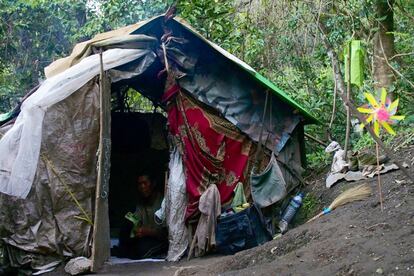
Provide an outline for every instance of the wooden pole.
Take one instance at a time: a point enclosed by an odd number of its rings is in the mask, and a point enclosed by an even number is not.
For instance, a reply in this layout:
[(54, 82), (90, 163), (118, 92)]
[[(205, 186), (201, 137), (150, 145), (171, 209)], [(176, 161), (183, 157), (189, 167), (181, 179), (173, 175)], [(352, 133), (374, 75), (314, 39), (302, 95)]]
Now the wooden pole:
[(328, 145), (328, 144), (320, 140), (315, 137), (311, 136), (310, 134), (304, 133), (304, 136), (314, 141), (322, 146), (326, 148)]
[(96, 272), (102, 267), (103, 263), (109, 259), (110, 255), (110, 241), (108, 209), (108, 197), (110, 170), (111, 140), (110, 131), (111, 123), (110, 84), (104, 75), (103, 58), (103, 53), (101, 48), (100, 53), (100, 78), (99, 82), (100, 100), (100, 112), (99, 116), (100, 124), (99, 142), (98, 149), (97, 179), (95, 199), (94, 222), (92, 241), (92, 252), (91, 256), (92, 262), (91, 271)]
[[(335, 74), (335, 78), (338, 84), (338, 94), (347, 106), (349, 106), (351, 114), (358, 118), (360, 122), (365, 122), (365, 119), (362, 114), (358, 112), (356, 108), (351, 99), (347, 100), (345, 93), (345, 85), (340, 69), (338, 58), (331, 45), (327, 38), (327, 33), (326, 28), (320, 20), (318, 24), (320, 31), (322, 35), (322, 40), (327, 50), (328, 55), (331, 59), (333, 68)], [(374, 140), (384, 151), (394, 164), (395, 163), (410, 180), (410, 181), (414, 183), (414, 178), (410, 174), (406, 168), (400, 163), (394, 153), (386, 147), (380, 139), (376, 135), (371, 127), (367, 124), (365, 124), (365, 128), (369, 133)]]
[(376, 151), (377, 169), (378, 187), (379, 197), (380, 201), (381, 211), (383, 211), (383, 202), (382, 191), (380, 175), (379, 157), (379, 147), (377, 142), (376, 144)]
[[(351, 88), (351, 42), (349, 42), (347, 49), (347, 60), (348, 68), (347, 75), (348, 73), (347, 85), (347, 89), (346, 98), (349, 103), (350, 98)], [(346, 105), (346, 130), (344, 146), (344, 154), (345, 152), (344, 160), (347, 159), (347, 154), (349, 142), (350, 132), (350, 109), (348, 105)]]

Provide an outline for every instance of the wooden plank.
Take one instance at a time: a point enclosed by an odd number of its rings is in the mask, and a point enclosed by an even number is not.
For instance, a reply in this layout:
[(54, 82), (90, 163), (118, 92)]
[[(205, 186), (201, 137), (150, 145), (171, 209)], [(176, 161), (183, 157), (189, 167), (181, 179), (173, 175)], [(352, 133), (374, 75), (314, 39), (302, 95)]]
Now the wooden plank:
[(101, 65), (100, 88), (100, 132), (99, 145), (98, 168), (96, 196), (95, 201), (95, 212), (92, 245), (92, 271), (97, 272), (110, 257), (110, 239), (108, 209), (108, 197), (110, 170), (111, 142), (110, 131), (111, 114), (110, 97), (110, 84), (108, 79), (103, 72), (102, 59), (102, 52), (101, 54)]

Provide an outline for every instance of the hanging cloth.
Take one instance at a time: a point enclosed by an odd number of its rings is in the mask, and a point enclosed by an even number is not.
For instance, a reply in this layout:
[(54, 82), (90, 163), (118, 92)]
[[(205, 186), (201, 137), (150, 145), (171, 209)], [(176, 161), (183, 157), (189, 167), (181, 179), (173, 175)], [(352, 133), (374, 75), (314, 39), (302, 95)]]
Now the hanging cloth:
[(188, 230), (185, 224), (185, 216), (187, 201), (187, 196), (185, 182), (184, 165), (183, 167), (182, 157), (179, 152), (178, 148), (174, 147), (170, 155), (169, 170), (170, 171), (166, 193), (165, 215), (168, 228), (168, 235), (169, 245), (167, 257), (167, 261), (178, 261), (184, 254), (189, 244)]
[[(286, 183), (283, 176), (282, 172), (279, 166), (276, 158), (274, 154), (274, 150), (272, 151), (270, 160), (264, 171), (260, 173), (256, 173), (261, 162), (258, 162), (258, 158), (262, 149), (262, 136), (264, 125), (264, 120), (266, 115), (267, 107), (268, 93), (266, 97), (262, 123), (262, 127), (259, 138), (259, 143), (255, 157), (253, 169), (252, 168), (250, 179), (252, 199), (261, 209), (275, 203), (282, 199), (286, 196)], [(270, 99), (270, 117), (272, 114), (272, 104)], [(270, 118), (270, 126), (272, 125), (271, 122), (271, 116)]]
[(275, 203), (284, 198), (286, 194), (286, 184), (283, 175), (275, 157), (273, 153), (272, 154), (270, 161), (265, 169), (262, 173), (258, 174), (252, 173), (250, 181), (251, 185), (251, 189), (252, 197), (255, 203), (261, 208), (263, 208)]
[(246, 196), (245, 196), (242, 182), (239, 182), (234, 190), (234, 196), (231, 205), (231, 207), (235, 208), (241, 206), (247, 202)]
[(221, 211), (220, 194), (218, 189), (215, 184), (211, 184), (204, 193), (200, 196), (199, 209), (201, 214), (198, 223), (190, 250), (189, 257), (193, 256), (192, 255), (193, 244), (194, 246), (195, 256), (198, 257), (202, 256), (208, 252), (216, 246), (216, 227), (217, 219), (220, 215)]

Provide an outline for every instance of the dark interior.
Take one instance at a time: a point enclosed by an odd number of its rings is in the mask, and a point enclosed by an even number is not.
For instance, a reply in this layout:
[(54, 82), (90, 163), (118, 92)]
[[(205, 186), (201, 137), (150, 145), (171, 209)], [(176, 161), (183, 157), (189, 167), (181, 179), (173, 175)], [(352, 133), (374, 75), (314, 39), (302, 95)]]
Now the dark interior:
[[(165, 174), (168, 168), (169, 154), (167, 135), (167, 120), (163, 111), (164, 107), (160, 105), (160, 99), (164, 90), (165, 82), (165, 75), (159, 76), (159, 72), (165, 67), (157, 57), (154, 62), (143, 72), (139, 76), (122, 80), (112, 84), (111, 88), (112, 98), (111, 138), (112, 142), (111, 155), (111, 169), (109, 189), (109, 218), (111, 230), (111, 238), (118, 238), (120, 227), (127, 221), (124, 217), (127, 212), (134, 212), (138, 201), (137, 177), (143, 173), (152, 175), (156, 182), (156, 188), (163, 193), (165, 181)], [(130, 108), (128, 104), (128, 93), (131, 89), (145, 97), (151, 106), (139, 111)], [(129, 71), (137, 65), (132, 62), (116, 68), (121, 71)], [(161, 37), (162, 28), (155, 28), (155, 33), (149, 34), (152, 36)]]
[(137, 176), (143, 173), (150, 174), (155, 178), (157, 190), (164, 192), (165, 173), (168, 168), (169, 154), (166, 127), (166, 118), (162, 113), (156, 112), (126, 112), (112, 111), (111, 130), (111, 138), (112, 142), (111, 155), (111, 171), (109, 185), (109, 215), (111, 239), (118, 238), (120, 228), (125, 222), (125, 214), (130, 211), (134, 212), (138, 198), (138, 194), (136, 182)]

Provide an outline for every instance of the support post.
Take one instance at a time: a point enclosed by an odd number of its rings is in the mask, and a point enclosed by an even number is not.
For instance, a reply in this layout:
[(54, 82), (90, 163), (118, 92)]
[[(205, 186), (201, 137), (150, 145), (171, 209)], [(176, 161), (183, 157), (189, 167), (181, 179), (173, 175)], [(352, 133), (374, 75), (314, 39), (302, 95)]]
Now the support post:
[(92, 242), (92, 264), (91, 271), (96, 272), (102, 267), (103, 263), (109, 259), (110, 255), (110, 237), (109, 228), (108, 205), (108, 193), (109, 187), (110, 165), (111, 145), (110, 132), (111, 111), (110, 100), (110, 85), (107, 79), (104, 75), (102, 51), (101, 49), (100, 58), (101, 63), (100, 82), (100, 134), (99, 139), (97, 179), (95, 202), (95, 207), (94, 224)]

